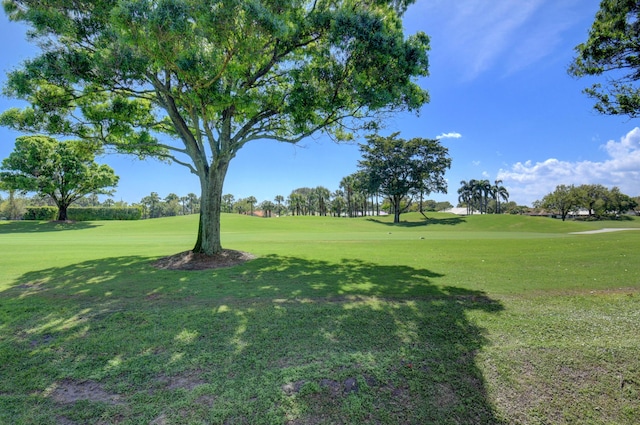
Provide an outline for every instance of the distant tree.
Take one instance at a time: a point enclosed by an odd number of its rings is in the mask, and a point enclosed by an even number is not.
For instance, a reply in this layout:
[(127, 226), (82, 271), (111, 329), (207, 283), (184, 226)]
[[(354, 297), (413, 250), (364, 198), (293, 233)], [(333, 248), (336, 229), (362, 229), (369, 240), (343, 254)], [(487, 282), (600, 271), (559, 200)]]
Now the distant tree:
[(140, 203), (144, 206), (143, 212), (147, 214), (144, 215), (148, 218), (156, 218), (161, 217), (162, 211), (161, 200), (157, 192), (151, 192), (151, 194), (141, 199)]
[(354, 207), (353, 198), (355, 190), (355, 175), (352, 175), (347, 176), (343, 177), (340, 182), (340, 187), (343, 191), (346, 201), (346, 205), (347, 213), (349, 217), (354, 217)]
[(85, 207), (96, 207), (100, 205), (100, 203), (98, 195), (94, 193), (81, 197), (76, 202), (75, 200), (75, 204), (76, 206)]
[(501, 210), (500, 205), (501, 207), (500, 201), (508, 202), (509, 194), (506, 188), (502, 184), (502, 180), (494, 180), (494, 184), (491, 188), (491, 194), (496, 204), (495, 213), (500, 214)]
[(181, 214), (183, 215), (187, 215), (188, 213), (188, 209), (187, 204), (188, 200), (187, 196), (183, 196), (179, 198), (179, 202), (181, 203), (182, 209)]
[(509, 201), (502, 205), (501, 208), (502, 211), (507, 214), (521, 214), (525, 213), (528, 209), (529, 208), (525, 206), (521, 206), (517, 205), (517, 203), (513, 201)]
[(235, 198), (234, 195), (230, 194), (226, 194), (222, 196), (222, 212), (231, 213), (235, 210), (233, 207), (235, 202)]
[(315, 193), (318, 204), (318, 208), (320, 216), (326, 216), (329, 210), (331, 193), (328, 189), (322, 186), (315, 187)]
[(634, 211), (635, 215), (640, 215), (640, 196), (636, 196), (636, 197), (631, 198), (631, 200), (634, 205), (632, 208), (632, 211)]
[(260, 203), (259, 207), (263, 212), (263, 217), (271, 217), (272, 213), (275, 208), (275, 204), (272, 201), (266, 200), (261, 203)]
[(435, 210), (438, 211), (444, 211), (453, 208), (453, 205), (448, 201), (444, 201), (442, 202), (437, 202), (436, 205)]
[(37, 193), (35, 194), (29, 198), (27, 198), (27, 204), (31, 206), (55, 206), (55, 203), (49, 196)]
[(255, 206), (257, 202), (257, 200), (254, 196), (250, 196), (246, 198), (245, 199), (245, 200), (249, 206), (250, 214), (251, 215), (253, 216)]
[(283, 207), (283, 203), (285, 200), (285, 198), (281, 195), (276, 195), (274, 199), (274, 200), (276, 203), (276, 212), (279, 216), (282, 215)]
[(306, 203), (306, 199), (304, 195), (297, 188), (288, 196), (287, 201), (289, 209), (292, 215), (299, 215), (303, 214)]
[(561, 216), (562, 221), (565, 221), (568, 213), (574, 210), (578, 206), (580, 201), (574, 186), (558, 185), (553, 193), (547, 194), (541, 201), (537, 201), (535, 205), (547, 210), (553, 211)]
[(50, 137), (44, 136), (22, 136), (16, 140), (14, 150), (2, 163), (0, 167), (0, 178), (8, 188), (22, 191), (35, 192), (48, 196), (54, 201), (58, 209), (58, 220), (67, 220), (67, 208), (74, 202), (88, 194), (109, 194), (113, 192), (107, 188), (115, 187), (119, 179), (108, 165), (100, 165), (95, 162), (96, 149), (87, 143), (76, 141), (70, 141), (60, 142)]
[(619, 187), (614, 187), (607, 193), (606, 208), (607, 212), (612, 214), (619, 215), (626, 213), (630, 211), (634, 211), (637, 206), (637, 201), (625, 194), (621, 193)]
[(233, 211), (239, 214), (247, 214), (245, 213), (249, 211), (249, 204), (246, 199), (247, 198), (241, 198), (234, 202), (233, 207)]
[(587, 209), (589, 216), (595, 216), (599, 217), (605, 213), (605, 203), (608, 190), (607, 188), (600, 184), (584, 184), (574, 188), (574, 192), (576, 199), (577, 207)]
[(467, 210), (467, 215), (471, 214), (473, 210), (473, 202), (472, 204), (473, 196), (473, 184), (464, 180), (460, 181), (460, 187), (457, 192), (459, 196), (458, 195), (458, 199), (459, 205), (464, 205)]
[(636, 0), (602, 0), (589, 33), (588, 40), (575, 48), (577, 55), (569, 69), (569, 74), (578, 77), (607, 75), (608, 80), (605, 87), (598, 83), (584, 90), (587, 95), (595, 99), (595, 109), (602, 114), (615, 115), (625, 115), (635, 118), (640, 114), (640, 90), (636, 84), (640, 76), (640, 47), (640, 3)]
[(0, 190), (4, 190), (8, 192), (9, 196), (7, 200), (3, 200), (0, 195), (0, 216), (7, 218), (11, 220), (16, 220), (21, 219), (26, 211), (26, 203), (24, 199), (15, 192), (18, 192), (14, 189), (10, 189), (3, 185), (2, 181), (0, 181)]
[(428, 199), (430, 200), (423, 201), (422, 204), (422, 209), (425, 211), (429, 211), (433, 212), (436, 211), (437, 207), (437, 202), (434, 200)]
[(359, 162), (359, 167), (368, 177), (372, 191), (378, 190), (388, 197), (393, 207), (394, 215), (394, 223), (398, 223), (402, 209), (402, 200), (409, 195), (424, 191), (424, 193), (441, 192), (446, 193), (447, 187), (444, 174), (451, 164), (451, 160), (448, 155), (448, 150), (435, 139), (414, 138), (407, 141), (397, 137), (399, 133), (395, 133), (387, 137), (376, 135), (367, 136), (367, 144), (361, 144), (360, 148), (363, 158)]
[(317, 211), (318, 211), (319, 207), (318, 195), (315, 189), (308, 188), (304, 188), (305, 190), (304, 194), (305, 200), (305, 215), (316, 215)]
[(492, 187), (488, 179), (483, 179), (481, 180), (472, 180), (475, 182), (474, 189), (474, 197), (480, 208), (480, 213), (487, 213), (488, 207), (488, 203), (490, 195), (491, 195)]
[[(188, 193), (187, 196), (188, 213), (191, 214), (195, 214), (199, 212), (200, 206), (200, 200), (198, 196), (194, 193)], [(227, 212), (231, 212), (230, 209), (229, 211), (225, 211)]]
[(116, 204), (115, 203), (114, 199), (110, 198), (108, 198), (104, 201), (103, 201), (102, 205), (106, 207), (112, 207)]
[(333, 214), (338, 217), (341, 217), (344, 210), (347, 204), (347, 202), (344, 196), (344, 192), (341, 190), (336, 190), (332, 195), (331, 209)]
[(181, 210), (180, 201), (180, 197), (174, 193), (169, 193), (164, 199), (162, 206), (162, 216), (178, 216)]

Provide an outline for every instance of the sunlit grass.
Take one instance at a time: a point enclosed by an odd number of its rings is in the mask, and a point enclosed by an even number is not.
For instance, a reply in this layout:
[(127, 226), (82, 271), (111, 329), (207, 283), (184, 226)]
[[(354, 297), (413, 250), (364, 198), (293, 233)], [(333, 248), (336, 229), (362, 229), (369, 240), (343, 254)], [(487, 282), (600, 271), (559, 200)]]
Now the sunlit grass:
[(577, 236), (568, 233), (606, 227), (640, 227), (638, 219), (616, 222), (572, 222), (516, 216), (457, 216), (430, 213), (428, 220), (419, 215), (402, 216), (406, 222), (393, 226), (388, 218), (287, 217), (267, 219), (233, 215), (223, 216), (223, 246), (252, 252), (259, 258), (235, 268), (193, 272), (163, 271), (151, 267), (152, 260), (191, 248), (198, 222), (195, 216), (132, 222), (77, 223), (68, 227), (52, 223), (0, 223), (0, 418), (0, 423), (23, 424), (146, 423), (268, 424), (405, 423), (526, 424), (553, 423), (634, 424), (640, 416), (640, 249), (640, 230)]

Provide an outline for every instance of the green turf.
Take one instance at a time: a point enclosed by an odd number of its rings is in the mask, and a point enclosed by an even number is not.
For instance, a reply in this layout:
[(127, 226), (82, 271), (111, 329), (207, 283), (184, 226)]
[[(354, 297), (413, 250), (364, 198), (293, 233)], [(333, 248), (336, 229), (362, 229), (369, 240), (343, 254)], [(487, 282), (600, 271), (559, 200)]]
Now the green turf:
[(223, 216), (223, 246), (251, 252), (259, 258), (238, 267), (207, 271), (162, 271), (151, 267), (152, 260), (191, 248), (197, 226), (196, 216), (130, 222), (56, 223), (0, 222), (0, 424), (361, 424), (552, 424), (635, 424), (640, 416), (640, 230), (577, 236), (569, 233), (608, 227), (640, 228), (640, 221), (573, 222), (517, 216), (457, 216), (431, 213), (428, 220), (419, 215), (403, 216), (404, 222), (393, 226), (388, 217), (357, 218), (289, 217), (266, 219), (234, 215)]

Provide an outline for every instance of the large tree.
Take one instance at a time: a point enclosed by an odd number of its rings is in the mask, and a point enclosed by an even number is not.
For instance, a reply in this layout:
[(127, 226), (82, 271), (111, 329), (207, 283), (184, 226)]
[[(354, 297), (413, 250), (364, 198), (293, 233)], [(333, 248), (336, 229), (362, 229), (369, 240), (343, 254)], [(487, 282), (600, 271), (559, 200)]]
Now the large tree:
[(439, 140), (433, 139), (414, 138), (409, 140), (398, 138), (398, 132), (389, 136), (371, 135), (367, 136), (367, 143), (359, 145), (363, 156), (359, 163), (359, 168), (367, 178), (371, 192), (378, 191), (388, 197), (393, 207), (394, 215), (394, 223), (398, 223), (402, 211), (401, 204), (405, 197), (422, 193), (428, 195), (433, 192), (447, 193), (447, 184), (444, 178), (444, 174), (451, 164), (451, 160), (448, 154), (448, 149), (440, 144)]
[(565, 221), (569, 213), (577, 208), (579, 204), (579, 201), (576, 189), (574, 185), (569, 186), (565, 185), (558, 185), (552, 193), (545, 195), (541, 201), (535, 201), (534, 206), (555, 212), (560, 214), (562, 221)]
[(569, 74), (578, 77), (607, 75), (608, 81), (604, 87), (599, 82), (584, 90), (588, 95), (596, 100), (595, 109), (601, 113), (615, 115), (619, 114), (637, 117), (640, 112), (640, 89), (636, 84), (640, 77), (640, 3), (636, 0), (602, 0), (594, 21), (590, 30), (588, 40), (576, 47), (577, 56), (569, 68)]
[(44, 136), (23, 136), (16, 140), (14, 150), (0, 165), (0, 178), (6, 188), (28, 192), (36, 192), (52, 199), (58, 208), (58, 220), (67, 220), (67, 210), (70, 204), (88, 194), (109, 194), (118, 181), (113, 169), (108, 166), (95, 163), (95, 147), (79, 141), (68, 141), (60, 142), (50, 137)]
[(356, 130), (373, 128), (387, 113), (405, 110), (416, 111), (429, 100), (426, 91), (417, 85), (415, 78), (427, 75), (429, 39), (423, 32), (405, 38), (401, 17), (413, 0), (299, 0), (286, 2), (270, 0), (51, 0), (4, 0), (5, 9), (11, 20), (26, 22), (30, 27), (30, 38), (42, 47), (42, 54), (10, 74), (4, 92), (30, 103), (31, 107), (6, 111), (0, 118), (0, 123), (18, 130), (74, 136), (112, 146), (121, 152), (159, 157), (183, 165), (199, 178), (201, 189), (200, 225), (194, 251), (211, 255), (220, 252), (220, 214), (223, 185), (229, 163), (247, 142), (266, 139), (295, 143), (318, 131), (339, 139), (349, 139)]

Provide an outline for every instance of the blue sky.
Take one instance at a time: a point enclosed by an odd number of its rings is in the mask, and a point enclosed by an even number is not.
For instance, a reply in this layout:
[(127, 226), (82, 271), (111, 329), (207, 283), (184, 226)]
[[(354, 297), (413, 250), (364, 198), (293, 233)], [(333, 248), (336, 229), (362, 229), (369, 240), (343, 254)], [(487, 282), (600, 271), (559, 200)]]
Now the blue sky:
[[(473, 179), (502, 179), (510, 194), (509, 199), (528, 206), (560, 184), (599, 183), (609, 187), (618, 186), (627, 195), (640, 196), (640, 134), (639, 123), (626, 117), (602, 116), (593, 111), (592, 102), (581, 90), (596, 80), (571, 78), (566, 71), (574, 54), (574, 46), (585, 41), (600, 0), (419, 0), (407, 10), (404, 20), (407, 35), (423, 30), (431, 37), (430, 76), (418, 82), (430, 92), (431, 102), (423, 107), (419, 115), (401, 114), (390, 119), (383, 135), (399, 131), (402, 137), (440, 138), (452, 157), (452, 166), (446, 176), (449, 183), (448, 194), (432, 194), (431, 198), (456, 204), (459, 181)], [(254, 141), (245, 146), (231, 163), (223, 191), (238, 198), (253, 195), (260, 201), (288, 195), (294, 188), (324, 186), (333, 191), (338, 189), (341, 178), (355, 171), (360, 154), (357, 145), (337, 144), (321, 136), (309, 138), (296, 146), (268, 141)], [(153, 191), (163, 197), (172, 192), (182, 196), (190, 192), (199, 194), (198, 180), (183, 167), (150, 160), (140, 161), (126, 156), (108, 155), (97, 160), (111, 166), (121, 178), (114, 199), (134, 203)], [(25, 41), (25, 28), (10, 22), (2, 14), (0, 23), (0, 84), (4, 84), (5, 74), (37, 51)], [(11, 153), (17, 133), (0, 127), (0, 159)], [(19, 104), (14, 100), (0, 97), (0, 111)]]

